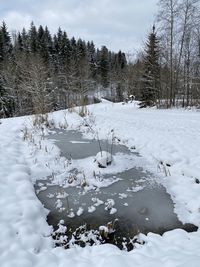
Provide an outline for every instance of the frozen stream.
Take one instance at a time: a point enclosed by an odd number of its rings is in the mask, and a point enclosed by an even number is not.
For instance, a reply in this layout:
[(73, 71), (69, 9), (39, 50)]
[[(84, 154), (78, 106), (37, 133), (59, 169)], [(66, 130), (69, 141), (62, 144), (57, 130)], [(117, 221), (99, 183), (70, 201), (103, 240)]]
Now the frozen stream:
[[(60, 220), (63, 219), (69, 231), (73, 232), (78, 227), (86, 223), (90, 229), (97, 229), (102, 225), (107, 225), (108, 222), (118, 219), (115, 229), (115, 235), (120, 238), (125, 237), (133, 237), (138, 230), (144, 233), (150, 232), (162, 233), (168, 230), (178, 228), (182, 228), (188, 231), (196, 230), (196, 227), (192, 225), (183, 225), (178, 219), (175, 213), (173, 212), (174, 206), (169, 194), (167, 194), (164, 187), (156, 183), (151, 174), (144, 171), (140, 168), (133, 167), (120, 173), (104, 175), (104, 180), (111, 177), (121, 179), (107, 187), (88, 191), (79, 186), (64, 188), (59, 185), (52, 184), (52, 177), (45, 180), (38, 180), (35, 186), (38, 197), (43, 204), (50, 212), (48, 216), (48, 223), (56, 228)], [(48, 136), (49, 139), (53, 139), (62, 152), (62, 156), (76, 160), (94, 156), (99, 152), (99, 143), (95, 140), (84, 139), (80, 133), (73, 131), (60, 132), (60, 131)], [(130, 154), (134, 157), (140, 157), (137, 153), (132, 152), (126, 147), (122, 145), (116, 144), (112, 146), (113, 154), (120, 152), (126, 155)], [(109, 151), (111, 146), (107, 141), (101, 141), (102, 150)]]

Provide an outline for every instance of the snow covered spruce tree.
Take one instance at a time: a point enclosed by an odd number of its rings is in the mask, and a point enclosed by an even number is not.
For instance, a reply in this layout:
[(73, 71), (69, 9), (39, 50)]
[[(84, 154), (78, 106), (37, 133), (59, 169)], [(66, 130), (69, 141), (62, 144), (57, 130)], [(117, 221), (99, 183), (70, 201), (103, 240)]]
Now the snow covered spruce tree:
[(11, 88), (7, 85), (5, 77), (7, 73), (6, 72), (7, 65), (11, 63), (12, 53), (11, 55), (12, 47), (11, 38), (6, 26), (5, 22), (3, 22), (0, 28), (0, 117), (9, 117), (13, 115), (13, 102), (11, 92)]
[(158, 43), (159, 43), (155, 30), (155, 26), (153, 26), (152, 32), (149, 34), (148, 39), (146, 46), (144, 58), (144, 73), (142, 77), (141, 100), (140, 106), (141, 108), (154, 106), (157, 105), (157, 101), (159, 97), (160, 85), (160, 75), (159, 56), (159, 52)]

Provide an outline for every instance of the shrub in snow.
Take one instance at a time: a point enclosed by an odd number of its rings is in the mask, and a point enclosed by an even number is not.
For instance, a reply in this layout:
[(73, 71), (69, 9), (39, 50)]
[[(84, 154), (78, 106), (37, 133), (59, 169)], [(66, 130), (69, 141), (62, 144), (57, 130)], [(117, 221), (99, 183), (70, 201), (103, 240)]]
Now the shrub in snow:
[(78, 245), (79, 246), (84, 247), (89, 245), (90, 246), (95, 245), (99, 245), (103, 243), (103, 241), (100, 236), (99, 231), (95, 230), (89, 230), (87, 229), (87, 225), (81, 225), (83, 226), (79, 226), (72, 234), (71, 240), (69, 240), (68, 245), (69, 248), (71, 248)]
[(95, 162), (97, 162), (98, 167), (103, 168), (105, 168), (112, 163), (112, 156), (109, 152), (105, 151), (101, 151), (98, 153), (97, 154), (95, 158)]
[(65, 246), (67, 244), (68, 238), (66, 234), (67, 234), (67, 228), (64, 224), (64, 220), (60, 220), (60, 222), (58, 224), (58, 228), (57, 230), (53, 232), (52, 236), (55, 241), (55, 245), (61, 246)]
[(172, 176), (171, 175), (169, 168), (170, 166), (171, 168), (171, 164), (167, 163), (162, 162), (164, 161), (159, 161), (158, 165), (158, 169), (159, 171), (164, 173), (166, 177), (168, 176)]
[(71, 218), (75, 217), (75, 215), (72, 208), (71, 210), (70, 208), (69, 214), (68, 212), (68, 217)]
[(107, 199), (107, 201), (105, 203), (105, 210), (109, 210), (115, 205), (115, 201), (112, 199)]
[(43, 114), (37, 114), (33, 116), (33, 126), (38, 129), (39, 129), (43, 128), (41, 127), (54, 128), (55, 124), (54, 126), (54, 121), (49, 119), (49, 118), (47, 113)]
[(101, 200), (97, 198), (92, 198), (91, 200), (96, 204), (93, 205), (97, 207), (103, 204), (104, 202)]
[(103, 240), (107, 240), (109, 239), (114, 241), (114, 237), (115, 229), (114, 230), (115, 224), (118, 220), (119, 219), (116, 219), (112, 222), (108, 222), (106, 226), (104, 225), (99, 227), (99, 232)]
[(113, 207), (115, 204), (114, 200), (112, 199), (107, 199), (107, 201), (105, 203), (105, 210), (108, 210), (110, 214), (113, 214), (117, 212), (117, 209)]

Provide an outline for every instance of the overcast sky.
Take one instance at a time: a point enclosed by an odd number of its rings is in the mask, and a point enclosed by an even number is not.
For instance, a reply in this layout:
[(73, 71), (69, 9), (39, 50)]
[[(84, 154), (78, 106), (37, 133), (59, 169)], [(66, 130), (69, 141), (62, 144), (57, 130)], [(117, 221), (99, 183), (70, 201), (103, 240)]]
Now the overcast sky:
[(10, 30), (20, 30), (24, 27), (29, 28), (30, 22), (34, 21), (35, 25), (47, 25), (52, 32), (55, 33), (60, 25), (62, 29), (67, 31), (69, 37), (80, 37), (86, 40), (93, 40), (97, 47), (105, 45), (110, 49), (116, 51), (120, 49), (126, 52), (133, 52), (142, 46), (148, 32), (151, 28), (157, 8), (157, 4), (158, 0), (0, 0), (0, 21), (4, 20), (7, 24)]

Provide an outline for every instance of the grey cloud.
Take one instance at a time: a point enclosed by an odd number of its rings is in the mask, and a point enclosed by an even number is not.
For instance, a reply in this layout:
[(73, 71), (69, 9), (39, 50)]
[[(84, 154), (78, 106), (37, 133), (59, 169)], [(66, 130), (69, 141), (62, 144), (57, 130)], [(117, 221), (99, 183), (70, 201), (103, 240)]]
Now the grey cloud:
[(120, 50), (127, 51), (141, 46), (142, 42), (151, 26), (156, 9), (157, 0), (89, 0), (34, 0), (6, 0), (0, 0), (1, 9), (0, 12), (0, 20), (5, 20), (8, 25), (12, 29), (21, 30), (23, 26), (29, 27), (31, 20), (33, 20), (37, 26), (38, 24), (47, 25), (55, 33), (57, 29), (60, 26), (67, 31), (69, 36), (81, 37), (90, 40), (94, 40), (97, 46), (106, 45), (113, 50)]

